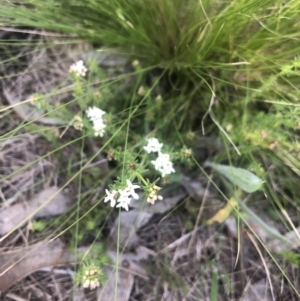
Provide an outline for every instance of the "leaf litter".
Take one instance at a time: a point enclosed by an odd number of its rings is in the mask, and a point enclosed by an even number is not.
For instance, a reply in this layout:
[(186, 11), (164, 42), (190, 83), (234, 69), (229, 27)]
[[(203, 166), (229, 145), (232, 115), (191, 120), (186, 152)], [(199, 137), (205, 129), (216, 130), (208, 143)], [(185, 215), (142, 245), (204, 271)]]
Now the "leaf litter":
[(24, 223), (28, 221), (28, 218), (33, 219), (41, 217), (46, 217), (59, 215), (65, 213), (71, 205), (71, 201), (69, 197), (65, 194), (61, 192), (59, 188), (53, 186), (43, 190), (33, 198), (25, 203), (18, 203), (13, 205), (9, 207), (0, 208), (0, 235), (3, 235), (19, 227)]
[[(88, 294), (81, 289), (74, 287), (72, 276), (59, 280), (53, 269), (46, 271), (45, 267), (62, 266), (66, 271), (75, 262), (74, 251), (59, 239), (52, 241), (42, 241), (37, 244), (28, 243), (23, 237), (22, 248), (15, 249), (12, 243), (24, 235), (22, 228), (18, 229), (19, 233), (11, 241), (10, 250), (6, 247), (2, 249), (0, 254), (1, 286), (0, 290), (9, 298), (36, 296), (31, 300), (50, 300), (54, 297), (61, 300), (67, 300), (74, 295), (74, 289), (79, 294), (72, 300), (113, 300), (116, 286), (118, 287), (117, 300), (128, 300), (132, 301), (143, 300), (206, 300), (211, 295), (212, 275), (216, 275), (218, 280), (218, 300), (254, 300), (253, 294), (267, 301), (271, 300), (267, 277), (260, 257), (247, 235), (238, 232), (237, 225), (233, 223), (229, 225), (214, 223), (209, 226), (200, 226), (191, 231), (187, 223), (195, 217), (188, 212), (176, 210), (190, 198), (199, 205), (205, 191), (205, 180), (199, 185), (194, 180), (186, 176), (182, 182), (185, 191), (175, 191), (173, 196), (168, 192), (165, 196), (165, 202), (157, 203), (157, 206), (142, 208), (140, 203), (133, 204), (135, 209), (121, 214), (112, 225), (109, 236), (112, 242), (112, 247), (108, 254), (116, 264), (116, 226), (121, 223), (118, 284), (116, 285), (116, 268), (107, 267), (108, 283), (97, 290), (96, 295)], [(1, 184), (2, 210), (11, 217), (26, 204), (28, 208), (25, 214), (32, 214), (40, 203), (50, 195), (57, 192), (57, 186), (48, 184), (53, 181), (56, 168), (54, 163), (46, 159), (21, 172), (13, 174), (15, 170), (39, 158), (41, 152), (34, 147), (34, 142), (38, 137), (26, 134), (21, 137), (9, 138), (1, 142), (1, 158), (5, 158), (1, 163), (1, 177), (12, 176)], [(11, 104), (16, 108), (23, 107), (16, 104), (27, 95), (37, 91), (33, 87), (38, 74), (17, 78), (13, 85), (3, 82), (4, 93), (12, 99)], [(70, 199), (58, 193), (64, 206), (57, 208), (54, 197), (53, 207), (45, 206), (40, 216), (59, 214), (68, 209)], [(38, 87), (43, 91), (48, 91), (55, 77), (48, 71), (48, 73), (39, 75)], [(209, 202), (217, 196), (210, 192), (201, 216), (208, 221), (216, 212), (212, 214)], [(268, 256), (264, 254), (273, 281), (278, 282), (278, 271)], [(282, 291), (288, 291), (288, 287), (285, 283), (281, 289), (281, 300), (293, 300), (292, 292), (282, 295)], [(9, 222), (2, 230), (2, 235), (16, 226), (16, 222), (8, 218)], [(16, 111), (21, 119), (30, 120), (28, 111)], [(36, 185), (38, 179), (44, 179), (44, 185)], [(267, 245), (271, 248), (273, 242), (278, 249), (275, 238)], [(89, 247), (78, 248), (78, 253), (86, 251)], [(61, 53), (54, 53), (58, 60)], [(237, 261), (239, 243), (241, 248)], [(0, 216), (4, 221), (5, 216), (2, 212)], [(291, 233), (285, 235), (292, 240)], [(287, 271), (291, 276), (295, 271)], [(24, 153), (24, 144), (28, 149)], [(32, 56), (28, 61), (35, 61)], [(258, 234), (261, 238), (267, 235)], [(42, 52), (40, 57), (46, 58)], [(48, 255), (42, 257), (41, 253)], [(296, 280), (295, 285), (300, 286)]]

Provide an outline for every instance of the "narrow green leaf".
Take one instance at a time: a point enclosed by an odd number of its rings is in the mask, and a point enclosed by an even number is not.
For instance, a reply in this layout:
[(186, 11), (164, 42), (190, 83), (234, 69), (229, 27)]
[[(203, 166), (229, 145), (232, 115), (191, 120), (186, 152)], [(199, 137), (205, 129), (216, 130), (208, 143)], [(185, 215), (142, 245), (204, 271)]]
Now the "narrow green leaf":
[(217, 296), (218, 298), (218, 275), (217, 270), (215, 267), (213, 271), (212, 270), (211, 286), (210, 297), (210, 301), (216, 301), (218, 300)]
[(235, 185), (239, 187), (241, 189), (248, 193), (251, 193), (258, 190), (262, 188), (263, 181), (253, 173), (241, 168), (225, 165), (216, 164), (211, 162), (206, 162), (205, 165), (211, 167), (224, 176), (229, 180)]

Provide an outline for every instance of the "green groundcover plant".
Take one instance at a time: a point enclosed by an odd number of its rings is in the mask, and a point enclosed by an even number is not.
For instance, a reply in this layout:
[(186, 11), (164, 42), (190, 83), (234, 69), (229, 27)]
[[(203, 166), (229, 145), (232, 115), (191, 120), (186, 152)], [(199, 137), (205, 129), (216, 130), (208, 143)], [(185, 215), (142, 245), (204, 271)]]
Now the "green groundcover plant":
[[(28, 0), (20, 2), (6, 1), (0, 5), (0, 22), (2, 26), (43, 29), (70, 34), (64, 43), (75, 43), (81, 41), (92, 43), (99, 53), (108, 51), (127, 57), (126, 73), (110, 76), (98, 66), (96, 60), (78, 61), (70, 66), (70, 75), (72, 98), (69, 102), (56, 107), (47, 102), (47, 95), (32, 94), (30, 102), (43, 111), (46, 116), (63, 118), (82, 135), (83, 140), (91, 137), (99, 142), (108, 159), (118, 164), (117, 172), (109, 176), (114, 179), (102, 198), (108, 207), (129, 209), (131, 200), (140, 198), (141, 193), (146, 195), (147, 202), (152, 204), (162, 199), (159, 191), (164, 184), (180, 181), (180, 175), (186, 171), (193, 173), (201, 168), (201, 162), (193, 151), (197, 146), (197, 138), (204, 135), (217, 136), (222, 139), (224, 148), (216, 154), (214, 161), (251, 170), (258, 176), (257, 188), (262, 188), (260, 178), (264, 181), (263, 188), (273, 207), (283, 209), (293, 199), (297, 208), (299, 204), (298, 185), (300, 172), (299, 157), (300, 146), (298, 137), (299, 127), (299, 112), (300, 24), (299, 20), (300, 2), (296, 0), (284, 1), (256, 1), (161, 0), (129, 1), (123, 0), (49, 1)], [(84, 286), (97, 286), (98, 280), (86, 278), (94, 274), (101, 274), (93, 264), (88, 273), (81, 271)], [(36, 130), (33, 124), (25, 125), (32, 131)], [(57, 142), (54, 134), (49, 139)], [(82, 173), (72, 174), (73, 179)], [(81, 161), (81, 167), (88, 163)], [(78, 154), (83, 150), (79, 146)], [(233, 193), (229, 189), (225, 194)]]

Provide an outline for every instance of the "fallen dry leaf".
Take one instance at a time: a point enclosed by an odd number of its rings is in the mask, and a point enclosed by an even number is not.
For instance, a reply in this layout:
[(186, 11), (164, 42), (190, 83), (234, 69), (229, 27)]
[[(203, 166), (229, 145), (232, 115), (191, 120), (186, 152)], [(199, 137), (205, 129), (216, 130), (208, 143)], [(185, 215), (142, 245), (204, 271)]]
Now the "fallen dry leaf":
[[(142, 277), (147, 278), (147, 272), (140, 263), (141, 260), (147, 260), (149, 256), (153, 253), (146, 248), (142, 247), (138, 247), (134, 253), (119, 254), (119, 258), (118, 281), (116, 285), (116, 272), (117, 272), (115, 268), (107, 267), (105, 273), (108, 277), (107, 282), (103, 284), (103, 286), (97, 290), (98, 301), (117, 300), (115, 301), (126, 301), (129, 299), (132, 288), (134, 281), (134, 275), (138, 275)], [(108, 254), (111, 259), (115, 262), (117, 262), (117, 254), (111, 251)], [(116, 300), (115, 298), (115, 292), (116, 294)]]
[(181, 180), (181, 184), (185, 189), (188, 193), (190, 197), (197, 198), (203, 198), (204, 194), (205, 196), (205, 191), (207, 194), (207, 196), (210, 196), (210, 192), (209, 191), (206, 192), (205, 186), (204, 188), (199, 179), (195, 180), (189, 177), (185, 176), (183, 176)]
[[(132, 287), (134, 282), (134, 278), (133, 275), (127, 272), (120, 270), (119, 269), (118, 278), (118, 284), (116, 285), (116, 274), (114, 270), (110, 270), (112, 271), (106, 271), (106, 274), (109, 274), (107, 282), (104, 285), (102, 290), (101, 288), (97, 290), (97, 300), (100, 301), (116, 300), (117, 301), (126, 301), (129, 299)], [(115, 292), (116, 294), (116, 299), (115, 296)]]
[(48, 125), (67, 125), (67, 122), (63, 120), (56, 118), (42, 117), (45, 115), (42, 111), (35, 107), (27, 103), (23, 103), (20, 99), (14, 98), (8, 90), (4, 88), (3, 90), (3, 94), (10, 105), (10, 108), (13, 108), (20, 118), (26, 121), (33, 121), (41, 123)]
[[(120, 248), (125, 247), (130, 250), (135, 249), (138, 244), (138, 237), (136, 231), (141, 227), (146, 224), (153, 215), (149, 213), (145, 212), (141, 212), (136, 210), (132, 210), (128, 212), (127, 211), (121, 212), (119, 218), (116, 219), (110, 231), (110, 235), (111, 241), (116, 242), (118, 241), (117, 237), (119, 232), (119, 244)], [(118, 225), (120, 221), (120, 228)]]
[(215, 222), (219, 223), (223, 223), (230, 215), (233, 209), (238, 206), (238, 203), (236, 199), (232, 197), (228, 202), (225, 207), (220, 210), (211, 218), (207, 221), (207, 225), (210, 225)]
[(261, 279), (261, 280), (257, 282), (246, 287), (243, 297), (239, 300), (242, 301), (272, 301), (273, 299), (270, 293), (266, 279)]
[[(77, 253), (69, 248), (59, 239), (48, 242), (43, 242), (27, 247), (23, 247), (10, 251), (0, 252), (0, 292), (7, 289), (24, 277), (38, 270), (50, 267), (75, 263), (75, 260), (80, 260), (79, 254), (84, 254), (90, 250), (90, 247), (85, 247), (79, 248)], [(127, 290), (131, 291), (131, 287), (133, 283), (133, 275), (138, 275), (147, 279), (147, 273), (139, 261), (148, 259), (152, 252), (146, 248), (142, 247), (138, 247), (134, 253), (117, 254), (111, 251), (107, 255), (116, 263), (119, 258), (118, 273), (119, 273), (117, 286), (119, 291), (117, 301), (122, 300), (128, 300), (124, 297), (128, 296)], [(97, 300), (113, 300), (113, 298), (106, 297), (112, 294), (111, 287), (115, 288), (116, 269), (106, 265), (105, 272), (108, 278), (108, 281), (99, 292), (106, 298)], [(76, 259), (74, 254), (77, 254)], [(94, 254), (97, 256), (100, 254)]]
[(37, 270), (47, 267), (67, 264), (74, 261), (74, 257), (72, 254), (59, 239), (49, 242), (43, 242), (29, 247), (19, 248), (13, 251), (1, 252), (0, 250), (0, 291), (4, 291), (21, 279)]
[[(180, 191), (173, 197), (165, 197), (162, 201), (158, 201), (153, 205), (148, 203), (144, 200), (132, 200), (131, 206), (135, 208), (135, 209), (128, 212), (126, 211), (121, 212), (120, 217), (116, 219), (110, 231), (111, 241), (115, 242), (117, 241), (118, 233), (119, 231), (119, 244), (120, 248), (126, 247), (129, 250), (135, 249), (138, 244), (138, 237), (136, 231), (147, 223), (153, 215), (158, 213), (160, 214), (170, 210), (176, 206), (178, 202), (186, 196), (185, 192)], [(117, 225), (120, 221), (120, 227)]]
[(32, 199), (25, 203), (18, 203), (9, 207), (5, 208), (1, 208), (0, 213), (0, 235), (3, 235), (26, 222), (30, 218), (45, 217), (58, 215), (64, 213), (69, 207), (71, 202), (69, 197), (65, 194), (57, 187), (53, 186), (45, 189), (38, 194)]
[(272, 237), (269, 236), (269, 240), (266, 242), (266, 246), (268, 250), (273, 251), (278, 253), (297, 248), (300, 246), (299, 233), (300, 235), (300, 227), (299, 227), (294, 230), (290, 231), (283, 235), (286, 239), (286, 240), (290, 242), (289, 244), (286, 243), (280, 239)]

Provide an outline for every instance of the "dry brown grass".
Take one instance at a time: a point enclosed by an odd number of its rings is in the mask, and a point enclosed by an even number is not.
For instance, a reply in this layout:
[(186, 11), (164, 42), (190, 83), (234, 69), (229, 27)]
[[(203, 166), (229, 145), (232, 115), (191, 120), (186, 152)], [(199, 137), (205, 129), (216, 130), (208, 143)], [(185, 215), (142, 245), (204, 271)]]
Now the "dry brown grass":
[[(286, 301), (299, 300), (273, 261), (258, 243), (259, 249), (263, 256), (265, 266), (259, 253), (246, 232), (242, 232), (240, 242), (236, 237), (232, 237), (226, 227), (208, 226), (199, 226), (193, 234), (186, 226), (186, 221), (195, 222), (195, 215), (184, 209), (173, 212), (167, 216), (157, 214), (143, 227), (138, 232), (139, 244), (153, 250), (157, 255), (147, 265), (149, 269), (149, 281), (137, 276), (129, 301), (157, 301), (161, 300), (176, 301), (190, 301), (209, 300), (213, 273), (218, 274), (218, 300), (240, 300), (248, 287), (260, 281), (265, 281), (265, 288), (269, 288), (266, 267), (271, 276), (271, 280), (276, 300)], [(42, 157), (52, 150), (52, 145), (38, 135), (30, 133), (23, 129), (16, 135), (9, 135), (0, 140), (0, 201), (1, 207), (9, 206), (15, 203), (25, 203), (44, 187), (65, 182), (61, 167), (65, 164), (69, 149), (56, 156)], [(2, 89), (9, 89), (12, 96), (20, 101), (37, 92), (47, 93), (66, 76), (70, 60), (75, 57), (73, 47), (63, 46), (59, 48), (40, 49), (30, 53), (30, 47), (12, 47), (12, 53), (19, 56), (17, 60), (9, 61), (1, 65)], [(35, 272), (14, 285), (0, 296), (1, 300), (17, 300), (21, 298), (34, 301), (63, 300), (97, 300), (93, 292), (84, 293), (73, 284), (71, 266), (58, 269)], [(2, 242), (2, 251), (11, 250), (18, 246), (30, 245), (34, 241), (40, 240), (42, 236), (30, 233), (25, 225)], [(0, 134), (4, 135), (14, 130), (22, 120), (13, 110), (0, 121)], [(283, 261), (281, 267), (298, 290), (300, 290), (300, 268)], [(53, 98), (53, 102), (62, 102), (67, 93)], [(75, 53), (91, 46), (79, 46)], [(207, 218), (209, 212), (202, 212), (202, 218)], [(28, 35), (25, 40), (31, 41), (34, 36)], [(96, 199), (102, 190), (94, 191)], [(196, 195), (196, 206), (202, 205)], [(197, 155), (203, 156), (203, 151)]]

